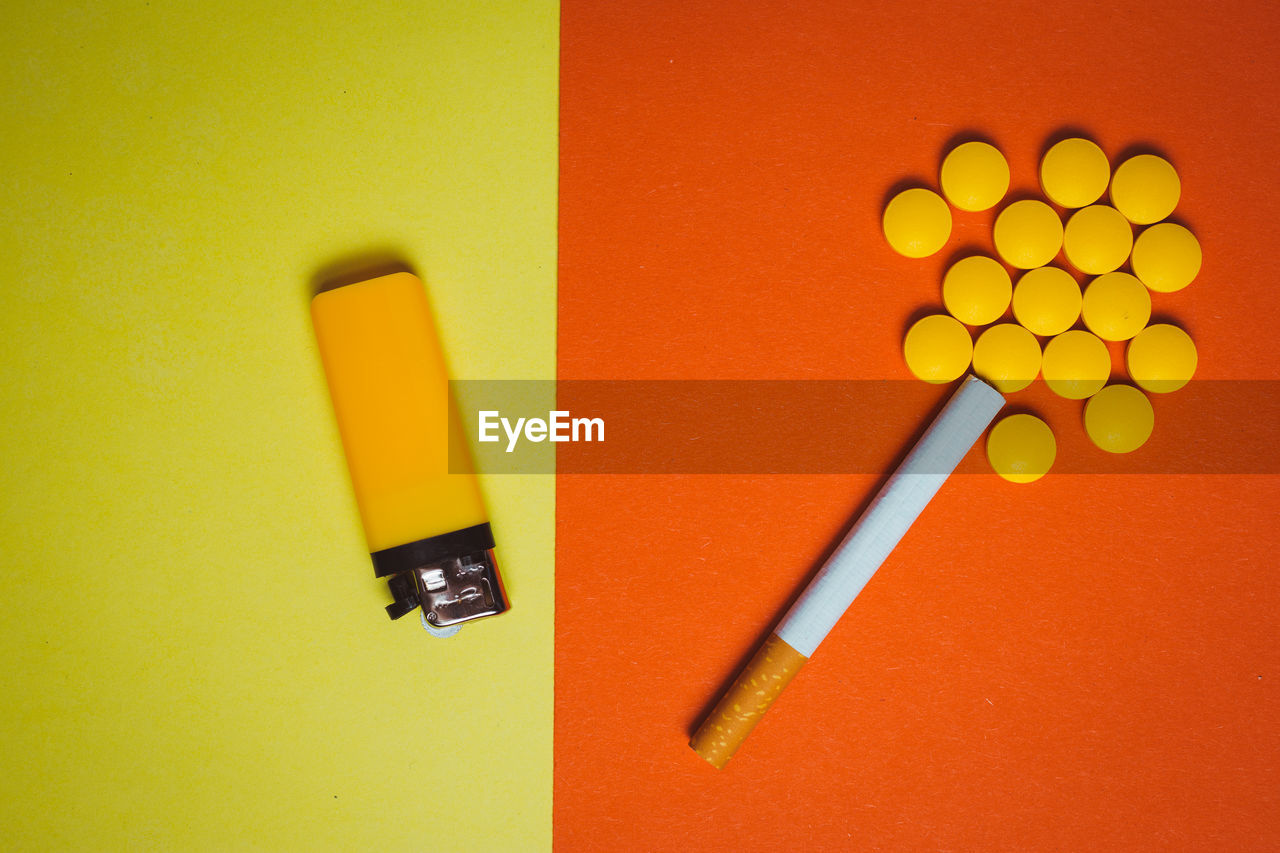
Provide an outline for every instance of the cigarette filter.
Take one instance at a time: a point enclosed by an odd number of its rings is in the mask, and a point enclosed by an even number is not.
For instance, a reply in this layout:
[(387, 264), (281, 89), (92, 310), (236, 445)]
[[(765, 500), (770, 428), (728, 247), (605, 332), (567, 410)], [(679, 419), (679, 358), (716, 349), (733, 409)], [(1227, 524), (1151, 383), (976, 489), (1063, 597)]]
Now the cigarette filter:
[(842, 615), (1002, 407), (1004, 399), (994, 388), (973, 376), (966, 378), (848, 534), (699, 727), (689, 745), (715, 768), (722, 768)]
[(410, 273), (396, 273), (322, 292), (312, 301), (312, 317), (363, 526), (377, 577), (386, 577), (394, 601), (385, 608), (393, 620), (420, 606), (427, 628), (451, 632), (465, 622), (508, 610), (494, 555), (494, 539), (464, 442), (455, 442), (451, 459), (449, 429), (459, 422), (449, 392), (447, 374), (422, 284)]

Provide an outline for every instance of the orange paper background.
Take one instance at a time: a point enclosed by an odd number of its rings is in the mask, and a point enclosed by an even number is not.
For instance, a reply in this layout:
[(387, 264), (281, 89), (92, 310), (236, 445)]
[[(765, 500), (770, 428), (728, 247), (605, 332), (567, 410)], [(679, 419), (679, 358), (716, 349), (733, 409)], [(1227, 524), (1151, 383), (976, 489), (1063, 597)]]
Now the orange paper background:
[[(1280, 847), (1276, 635), (1280, 585), (1275, 571), (1280, 478), (1273, 476), (1054, 475), (1020, 488), (983, 473), (953, 477), (726, 770), (716, 773), (685, 745), (692, 727), (824, 556), (879, 476), (562, 476), (558, 484), (554, 842), (560, 850), (886, 849), (1259, 849)], [(1206, 252), (1202, 276), (1184, 293), (1156, 296), (1156, 312), (1181, 322), (1198, 342), (1202, 379), (1276, 380), (1278, 152), (1278, 18), (1266, 3), (1113, 4), (562, 3), (560, 257), (557, 367), (561, 378), (906, 379), (899, 341), (911, 317), (940, 302), (940, 275), (953, 249), (986, 243), (992, 214), (959, 215), (948, 249), (922, 262), (894, 256), (878, 231), (886, 193), (903, 178), (931, 184), (949, 142), (976, 133), (997, 142), (1011, 162), (1014, 192), (1035, 189), (1035, 165), (1046, 141), (1067, 128), (1088, 133), (1113, 157), (1141, 146), (1169, 155), (1184, 180), (1178, 217), (1196, 231)], [(1051, 421), (1060, 434), (1082, 427), (1059, 410)], [(919, 424), (884, 423), (905, 442)], [(1227, 430), (1186, 440), (1232, 441)]]

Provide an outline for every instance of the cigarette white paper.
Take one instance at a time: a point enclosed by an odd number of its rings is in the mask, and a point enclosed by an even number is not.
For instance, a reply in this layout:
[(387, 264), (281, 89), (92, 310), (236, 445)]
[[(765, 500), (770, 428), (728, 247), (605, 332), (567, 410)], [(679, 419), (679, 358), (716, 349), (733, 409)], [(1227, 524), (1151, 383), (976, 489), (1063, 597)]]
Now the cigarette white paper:
[(963, 382), (933, 422), (807, 588), (783, 618), (775, 632), (778, 637), (805, 657), (810, 657), (822, 641), (1003, 406), (1005, 398), (984, 382), (971, 375)]

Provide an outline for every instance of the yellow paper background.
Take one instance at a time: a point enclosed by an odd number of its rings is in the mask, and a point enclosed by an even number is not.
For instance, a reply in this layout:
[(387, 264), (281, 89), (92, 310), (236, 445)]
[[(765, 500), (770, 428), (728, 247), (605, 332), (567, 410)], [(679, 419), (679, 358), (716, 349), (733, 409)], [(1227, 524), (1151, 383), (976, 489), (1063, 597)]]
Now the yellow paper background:
[(5, 3), (0, 14), (0, 408), (3, 594), (0, 725), (0, 843), (7, 849), (545, 849), (550, 846), (554, 483), (547, 475), (483, 479), (513, 612), (432, 641), (412, 619), (390, 624), (381, 608), (389, 599), (368, 561), (306, 311), (316, 276), (389, 261), (407, 262), (426, 282), (455, 378), (554, 377), (557, 15), (553, 3), (172, 3)]

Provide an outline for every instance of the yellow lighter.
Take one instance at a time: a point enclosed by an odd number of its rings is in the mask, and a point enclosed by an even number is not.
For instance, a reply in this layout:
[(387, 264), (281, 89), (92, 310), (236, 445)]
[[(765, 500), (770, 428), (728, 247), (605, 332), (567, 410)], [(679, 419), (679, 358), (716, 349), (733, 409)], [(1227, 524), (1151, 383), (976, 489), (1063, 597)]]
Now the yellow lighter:
[(451, 459), (449, 430), (458, 425), (445, 367), (422, 284), (412, 273), (400, 272), (321, 292), (312, 300), (312, 318), (363, 525), (377, 577), (386, 577), (394, 600), (386, 609), (394, 620), (421, 606), (423, 623), (433, 634), (447, 635), (468, 621), (508, 610), (493, 551), (494, 540), (464, 441), (455, 441)]

